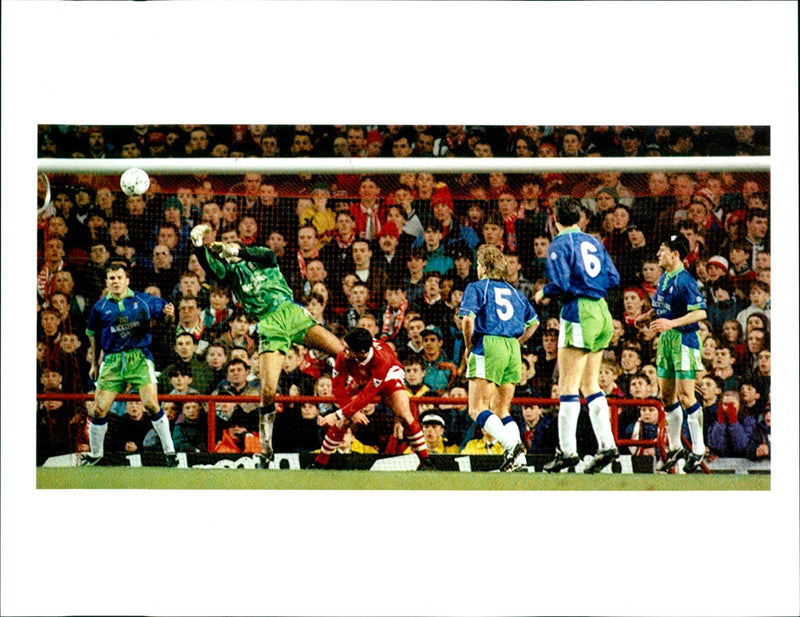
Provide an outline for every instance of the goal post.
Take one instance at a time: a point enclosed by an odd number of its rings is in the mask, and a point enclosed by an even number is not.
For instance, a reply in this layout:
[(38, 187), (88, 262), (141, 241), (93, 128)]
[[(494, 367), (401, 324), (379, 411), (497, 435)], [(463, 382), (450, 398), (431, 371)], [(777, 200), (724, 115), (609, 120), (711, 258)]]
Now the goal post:
[(44, 158), (38, 160), (38, 172), (56, 174), (97, 173), (102, 174), (121, 173), (131, 167), (138, 167), (150, 173), (175, 174), (202, 173), (232, 175), (254, 172), (280, 174), (334, 173), (339, 174), (395, 174), (408, 172), (447, 173), (589, 173), (612, 172), (626, 173), (671, 172), (768, 172), (770, 168), (770, 156), (727, 156), (723, 157), (627, 157), (541, 158), (267, 158), (223, 158), (189, 159), (168, 158), (158, 159), (66, 159)]

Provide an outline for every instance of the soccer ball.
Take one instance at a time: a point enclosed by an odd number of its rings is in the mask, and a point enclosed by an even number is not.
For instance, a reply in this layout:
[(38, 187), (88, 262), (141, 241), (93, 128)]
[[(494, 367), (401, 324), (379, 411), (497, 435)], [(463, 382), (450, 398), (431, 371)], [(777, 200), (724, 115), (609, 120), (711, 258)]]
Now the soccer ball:
[(140, 168), (130, 168), (123, 173), (120, 179), (120, 187), (127, 196), (140, 195), (146, 192), (150, 184), (150, 180), (148, 174)]

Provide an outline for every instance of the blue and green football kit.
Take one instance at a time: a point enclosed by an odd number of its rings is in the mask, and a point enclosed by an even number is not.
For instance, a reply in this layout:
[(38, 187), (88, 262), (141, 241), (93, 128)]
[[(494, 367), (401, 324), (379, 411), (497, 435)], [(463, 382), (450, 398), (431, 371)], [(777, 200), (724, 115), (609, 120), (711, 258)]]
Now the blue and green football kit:
[(91, 339), (99, 332), (100, 346), (104, 355), (98, 374), (96, 388), (114, 392), (124, 392), (126, 384), (130, 384), (134, 389), (146, 384), (156, 383), (153, 357), (149, 349), (152, 339), (149, 320), (161, 318), (167, 302), (160, 298), (149, 294), (128, 289), (125, 295), (119, 299), (109, 294), (97, 301), (90, 311), (87, 323), (86, 333)]
[(561, 297), (563, 302), (559, 332), (559, 347), (573, 347), (595, 352), (607, 348), (613, 335), (612, 319), (605, 299), (609, 290), (619, 284), (620, 278), (618, 271), (601, 241), (592, 235), (582, 232), (577, 225), (565, 229), (556, 236), (549, 246), (546, 267), (546, 274), (549, 281), (543, 288), (544, 297)]
[[(698, 335), (699, 325), (695, 322), (665, 331), (660, 334), (657, 345), (656, 362), (659, 377), (674, 379), (695, 379), (697, 370), (702, 364), (702, 346)], [(652, 305), (656, 317), (672, 320), (683, 316), (692, 311), (706, 309), (706, 303), (694, 278), (680, 265), (676, 270), (660, 275)]]
[(474, 330), (467, 370), (467, 378), (483, 378), (500, 385), (508, 383), (519, 383), (521, 376), (521, 353), (518, 339), (529, 326), (536, 324), (539, 320), (535, 310), (523, 293), (504, 281), (484, 279), (470, 283), (465, 289), (459, 309), (459, 315), (471, 315), (474, 319)]

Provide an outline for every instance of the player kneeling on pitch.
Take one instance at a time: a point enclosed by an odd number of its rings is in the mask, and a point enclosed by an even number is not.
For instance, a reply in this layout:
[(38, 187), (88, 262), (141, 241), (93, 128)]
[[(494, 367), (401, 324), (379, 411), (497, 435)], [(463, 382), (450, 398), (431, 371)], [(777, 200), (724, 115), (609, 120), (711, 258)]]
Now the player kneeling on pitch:
[(477, 273), (480, 280), (470, 283), (465, 289), (458, 313), (463, 316), (463, 335), (468, 356), (467, 366), (469, 413), (479, 426), (504, 447), (504, 457), (499, 471), (523, 470), (526, 460), (518, 426), (509, 412), (516, 385), (521, 379), (521, 346), (535, 331), (540, 323), (533, 307), (524, 295), (506, 281), (509, 271), (508, 261), (496, 246), (485, 244), (477, 251)]
[(158, 403), (157, 382), (152, 355), (148, 348), (151, 343), (150, 319), (174, 319), (174, 306), (158, 297), (130, 290), (127, 264), (113, 260), (106, 268), (106, 284), (108, 294), (95, 303), (88, 317), (86, 332), (90, 342), (90, 378), (95, 381), (95, 404), (89, 428), (90, 453), (83, 455), (80, 465), (97, 465), (104, 453), (104, 442), (107, 429), (107, 414), (118, 393), (125, 392), (127, 385), (137, 388), (142, 402), (162, 445), (169, 467), (178, 466), (168, 419)]
[(333, 394), (340, 409), (323, 417), (319, 424), (328, 427), (321, 449), (314, 462), (314, 467), (323, 468), (328, 464), (330, 457), (343, 441), (347, 430), (352, 424), (368, 424), (370, 419), (360, 410), (379, 396), (382, 403), (391, 409), (395, 417), (401, 424), (407, 439), (420, 460), (419, 469), (430, 469), (431, 465), (425, 439), (418, 419), (411, 410), (403, 367), (391, 347), (374, 339), (367, 329), (356, 327), (344, 336), (344, 349), (336, 357), (332, 377)]

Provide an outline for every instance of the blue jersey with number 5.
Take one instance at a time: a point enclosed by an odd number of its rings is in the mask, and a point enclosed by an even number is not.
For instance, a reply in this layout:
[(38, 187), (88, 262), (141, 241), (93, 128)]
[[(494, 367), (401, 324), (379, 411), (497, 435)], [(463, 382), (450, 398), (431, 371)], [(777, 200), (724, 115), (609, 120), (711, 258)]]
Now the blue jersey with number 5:
[(562, 296), (565, 303), (577, 298), (599, 299), (606, 296), (609, 289), (618, 286), (620, 278), (617, 270), (601, 241), (594, 236), (581, 232), (576, 225), (564, 230), (556, 236), (549, 246), (546, 267), (546, 274), (549, 280), (543, 289), (544, 295), (548, 297)]
[(523, 294), (508, 283), (501, 280), (483, 279), (470, 283), (465, 289), (459, 309), (459, 315), (473, 315), (475, 322), (473, 342), (485, 335), (491, 335), (518, 338), (528, 326), (538, 322), (538, 317), (533, 307)]

